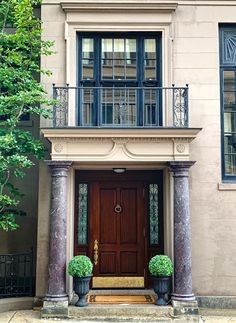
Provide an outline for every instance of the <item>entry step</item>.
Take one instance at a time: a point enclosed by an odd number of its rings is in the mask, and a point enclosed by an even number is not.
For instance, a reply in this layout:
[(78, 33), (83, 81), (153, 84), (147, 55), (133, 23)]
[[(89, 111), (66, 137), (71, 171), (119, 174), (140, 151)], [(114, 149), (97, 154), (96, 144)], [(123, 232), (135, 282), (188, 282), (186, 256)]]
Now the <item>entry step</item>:
[(106, 321), (113, 322), (159, 322), (164, 323), (171, 322), (173, 317), (173, 310), (171, 306), (166, 306), (162, 307), (148, 304), (144, 306), (142, 305), (111, 304), (103, 305), (95, 305), (91, 304), (86, 307), (82, 307), (69, 306), (69, 318), (75, 318), (87, 321), (106, 322)]

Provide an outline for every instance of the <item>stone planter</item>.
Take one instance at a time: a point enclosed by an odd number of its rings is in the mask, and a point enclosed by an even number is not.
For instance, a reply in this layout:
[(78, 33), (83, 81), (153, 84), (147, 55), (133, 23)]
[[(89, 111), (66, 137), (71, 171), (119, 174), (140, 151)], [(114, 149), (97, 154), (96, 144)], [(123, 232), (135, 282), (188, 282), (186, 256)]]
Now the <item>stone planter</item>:
[(170, 292), (171, 280), (171, 276), (152, 276), (153, 282), (153, 286), (154, 290), (158, 297), (156, 303), (156, 305), (160, 305), (163, 306), (167, 305), (167, 301), (165, 299), (165, 295)]
[(90, 282), (92, 275), (91, 276), (83, 277), (73, 277), (74, 290), (77, 295), (79, 298), (75, 305), (81, 307), (88, 306), (88, 304), (86, 300), (86, 296), (88, 293), (90, 289)]

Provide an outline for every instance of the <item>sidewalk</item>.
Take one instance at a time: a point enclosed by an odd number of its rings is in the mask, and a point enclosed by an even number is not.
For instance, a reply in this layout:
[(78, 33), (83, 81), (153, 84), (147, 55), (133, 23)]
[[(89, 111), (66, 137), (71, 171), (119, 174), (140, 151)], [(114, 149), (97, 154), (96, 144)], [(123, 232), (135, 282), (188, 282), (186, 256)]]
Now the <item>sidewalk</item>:
[[(0, 313), (0, 323), (53, 323), (57, 322), (64, 323), (69, 323), (76, 322), (85, 323), (89, 321), (84, 321), (77, 319), (40, 319), (40, 310), (23, 310), (21, 311), (11, 311), (3, 313)], [(199, 322), (200, 323), (236, 323), (236, 309), (200, 309), (201, 316)], [(188, 320), (188, 321), (177, 319), (172, 321), (177, 323), (192, 322)], [(95, 321), (98, 323), (105, 323), (100, 321)], [(106, 321), (111, 323), (115, 323), (117, 322)], [(163, 319), (162, 321), (159, 321), (164, 323)]]

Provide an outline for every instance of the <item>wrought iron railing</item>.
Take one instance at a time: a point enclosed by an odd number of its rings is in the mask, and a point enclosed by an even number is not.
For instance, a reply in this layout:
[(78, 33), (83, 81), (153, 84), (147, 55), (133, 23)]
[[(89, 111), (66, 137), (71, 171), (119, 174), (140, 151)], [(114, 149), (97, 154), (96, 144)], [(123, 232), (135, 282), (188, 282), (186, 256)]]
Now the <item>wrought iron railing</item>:
[(53, 95), (56, 100), (53, 110), (53, 127), (65, 127), (69, 126), (88, 127), (177, 127), (188, 127), (188, 86), (184, 87), (153, 87), (149, 86), (145, 87), (89, 87), (57, 87), (53, 85)]
[(33, 256), (32, 251), (28, 253), (10, 254), (4, 254), (0, 255), (0, 298), (12, 297), (27, 296), (33, 296)]

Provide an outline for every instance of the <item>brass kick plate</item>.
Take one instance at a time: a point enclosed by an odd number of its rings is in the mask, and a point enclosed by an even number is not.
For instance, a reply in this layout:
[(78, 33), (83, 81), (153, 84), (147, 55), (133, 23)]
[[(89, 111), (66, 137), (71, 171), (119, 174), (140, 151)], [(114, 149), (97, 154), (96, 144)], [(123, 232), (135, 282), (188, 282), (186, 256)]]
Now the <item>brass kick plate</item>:
[(144, 277), (93, 277), (93, 281), (92, 279), (93, 284), (93, 288), (120, 288), (124, 287), (131, 288), (143, 288), (144, 286)]

